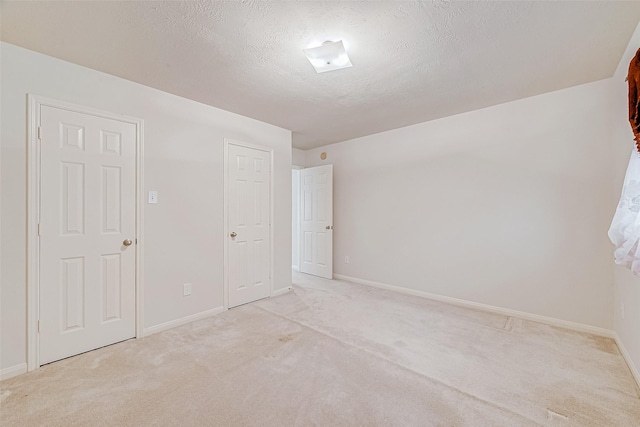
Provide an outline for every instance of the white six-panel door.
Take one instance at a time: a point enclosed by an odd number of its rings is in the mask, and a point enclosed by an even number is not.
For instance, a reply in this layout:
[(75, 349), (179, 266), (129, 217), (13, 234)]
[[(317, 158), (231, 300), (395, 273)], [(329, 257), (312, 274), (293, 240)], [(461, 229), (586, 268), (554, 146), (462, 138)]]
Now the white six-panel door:
[(228, 190), (228, 225), (228, 261), (227, 266), (228, 306), (233, 307), (270, 296), (271, 284), (270, 272), (271, 266), (270, 218), (271, 192), (270, 185), (271, 152), (233, 144), (228, 144), (227, 168), (228, 174), (227, 182)]
[(133, 124), (43, 105), (40, 112), (40, 139), (41, 165), (40, 169), (39, 294), (39, 363), (43, 364), (134, 337), (135, 332), (135, 202), (136, 126)]
[(332, 279), (333, 233), (333, 188), (332, 165), (317, 166), (300, 170), (300, 222), (301, 226), (300, 237), (301, 241), (300, 248), (300, 271), (306, 273), (326, 278)]

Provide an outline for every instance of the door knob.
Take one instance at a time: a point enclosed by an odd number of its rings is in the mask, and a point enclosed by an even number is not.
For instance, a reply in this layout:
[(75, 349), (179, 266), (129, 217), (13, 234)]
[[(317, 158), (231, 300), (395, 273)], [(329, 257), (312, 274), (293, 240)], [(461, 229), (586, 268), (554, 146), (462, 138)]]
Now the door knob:
[(235, 232), (233, 232), (229, 235), (233, 238), (235, 238), (237, 235), (237, 233)]
[(125, 239), (123, 242), (124, 247), (125, 246), (129, 246), (133, 244), (132, 240), (128, 239)]

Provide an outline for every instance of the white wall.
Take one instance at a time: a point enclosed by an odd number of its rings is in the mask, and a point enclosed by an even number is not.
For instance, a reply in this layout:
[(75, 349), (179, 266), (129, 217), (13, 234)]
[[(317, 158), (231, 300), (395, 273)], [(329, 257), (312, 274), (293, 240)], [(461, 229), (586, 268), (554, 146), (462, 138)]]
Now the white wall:
[(292, 148), (292, 164), (293, 166), (297, 166), (301, 168), (305, 168), (305, 155), (306, 157), (305, 151), (300, 149)]
[[(334, 269), (338, 274), (604, 328), (612, 329), (612, 255), (606, 232), (614, 209), (611, 203), (610, 116), (607, 112), (610, 83), (602, 81), (306, 151), (306, 166), (334, 163)], [(326, 162), (318, 158), (321, 151), (328, 152)], [(345, 255), (350, 257), (350, 265), (343, 262)]]
[[(26, 362), (26, 255), (26, 94), (30, 93), (144, 119), (145, 124), (144, 190), (159, 190), (159, 205), (145, 205), (145, 291), (144, 324), (146, 328), (223, 306), (223, 139), (228, 138), (273, 147), (275, 155), (274, 180), (275, 216), (274, 220), (275, 256), (274, 287), (278, 289), (291, 286), (291, 132), (286, 130), (108, 75), (7, 44), (2, 42), (0, 50), (2, 56), (1, 143), (2, 202), (1, 223), (1, 331), (0, 368), (9, 368)], [(193, 295), (182, 297), (182, 284), (191, 281)]]
[[(612, 85), (613, 103), (611, 107), (613, 122), (613, 137), (611, 141), (613, 152), (613, 176), (614, 186), (613, 190), (614, 198), (611, 205), (615, 206), (618, 203), (627, 166), (631, 152), (634, 146), (633, 136), (628, 119), (628, 86), (625, 80), (630, 62), (640, 45), (640, 24), (634, 34), (614, 76), (611, 80)], [(614, 267), (614, 330), (618, 335), (623, 346), (633, 363), (636, 377), (640, 380), (639, 372), (640, 366), (640, 279), (636, 277), (626, 268), (619, 266)], [(624, 316), (622, 308), (624, 304)]]

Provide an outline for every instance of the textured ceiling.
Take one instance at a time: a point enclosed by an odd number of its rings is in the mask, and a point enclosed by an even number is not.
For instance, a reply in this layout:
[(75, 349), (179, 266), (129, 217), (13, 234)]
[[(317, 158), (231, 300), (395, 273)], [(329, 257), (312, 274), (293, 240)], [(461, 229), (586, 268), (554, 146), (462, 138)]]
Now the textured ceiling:
[[(610, 77), (613, 72), (640, 18), (640, 2), (553, 2), (531, 1), (493, 2), (433, 1), (429, 2), (261, 1), (142, 1), (122, 2), (102, 1), (2, 2), (1, 40), (292, 130), (294, 147), (305, 149), (383, 131)], [(301, 50), (326, 40), (344, 39), (354, 67), (317, 75)]]

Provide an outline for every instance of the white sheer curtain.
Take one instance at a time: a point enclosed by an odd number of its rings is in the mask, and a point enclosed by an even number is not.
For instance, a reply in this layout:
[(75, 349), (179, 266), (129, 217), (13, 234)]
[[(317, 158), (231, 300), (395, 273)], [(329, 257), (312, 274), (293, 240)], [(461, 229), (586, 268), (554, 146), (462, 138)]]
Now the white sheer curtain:
[(637, 276), (640, 276), (640, 155), (635, 146), (631, 155), (623, 186), (621, 198), (608, 233), (610, 239), (616, 247), (614, 252), (615, 262), (628, 268)]

